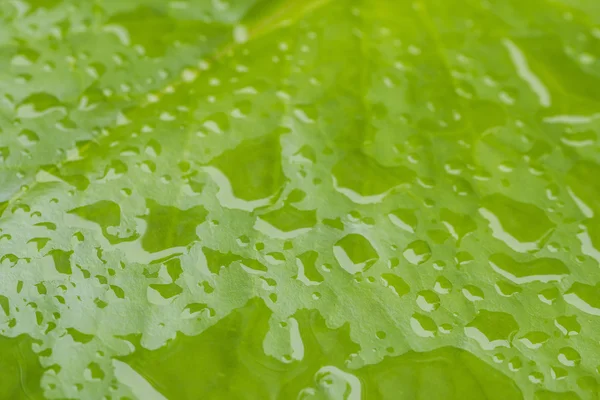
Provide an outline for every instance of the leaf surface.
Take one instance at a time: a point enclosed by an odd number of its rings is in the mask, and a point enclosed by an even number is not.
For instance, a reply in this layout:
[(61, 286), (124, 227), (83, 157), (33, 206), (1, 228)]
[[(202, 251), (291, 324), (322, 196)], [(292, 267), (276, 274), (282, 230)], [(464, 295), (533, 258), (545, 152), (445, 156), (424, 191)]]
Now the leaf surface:
[(20, 0), (0, 3), (0, 345), (8, 373), (0, 381), (2, 398), (239, 399), (448, 399), (597, 399), (600, 358), (600, 184), (600, 10), (594, 0), (466, 1), (448, 0), (252, 0), (124, 1)]

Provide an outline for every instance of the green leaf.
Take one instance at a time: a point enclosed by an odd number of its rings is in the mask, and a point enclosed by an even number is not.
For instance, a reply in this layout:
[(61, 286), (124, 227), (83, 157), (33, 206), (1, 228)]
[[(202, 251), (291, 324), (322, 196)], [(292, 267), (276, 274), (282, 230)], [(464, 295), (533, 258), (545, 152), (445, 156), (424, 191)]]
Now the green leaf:
[(597, 399), (600, 350), (600, 12), (596, 0), (367, 0), (103, 0), (17, 0), (0, 2), (0, 384), (0, 399), (295, 399)]

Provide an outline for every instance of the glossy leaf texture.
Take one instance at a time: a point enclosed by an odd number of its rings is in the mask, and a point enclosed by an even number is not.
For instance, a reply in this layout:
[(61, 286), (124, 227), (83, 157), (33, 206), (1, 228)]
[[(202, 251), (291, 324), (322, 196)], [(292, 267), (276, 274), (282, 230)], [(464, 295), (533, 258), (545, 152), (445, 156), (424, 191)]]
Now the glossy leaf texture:
[(598, 399), (600, 357), (600, 9), (596, 0), (9, 0), (0, 2), (0, 399), (11, 399)]

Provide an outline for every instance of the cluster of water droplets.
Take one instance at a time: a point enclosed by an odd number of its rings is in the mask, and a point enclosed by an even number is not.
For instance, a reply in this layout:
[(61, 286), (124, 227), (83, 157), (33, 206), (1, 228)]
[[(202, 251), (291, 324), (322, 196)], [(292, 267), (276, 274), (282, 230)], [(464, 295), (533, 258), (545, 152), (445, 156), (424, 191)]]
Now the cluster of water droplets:
[[(475, 398), (494, 395), (498, 384), (507, 398), (560, 395), (591, 398), (598, 390), (600, 311), (600, 201), (599, 95), (588, 88), (598, 84), (599, 31), (554, 8), (544, 9), (545, 35), (534, 35), (526, 23), (538, 16), (514, 6), (493, 8), (488, 3), (456, 9), (451, 3), (374, 1), (368, 8), (340, 1), (254, 5), (253, 1), (203, 3), (180, 1), (95, 5), (21, 0), (0, 6), (12, 42), (3, 43), (2, 61), (10, 78), (3, 80), (0, 129), (0, 335), (13, 338), (25, 333), (43, 371), (39, 377), (44, 397), (56, 398), (178, 398), (206, 389), (182, 378), (185, 353), (199, 347), (216, 360), (232, 349), (212, 350), (210, 345), (235, 333), (249, 340), (234, 351), (251, 365), (229, 373), (241, 381), (254, 375), (256, 394), (267, 388), (281, 398), (358, 398), (395, 391), (389, 371), (406, 378), (405, 398), (414, 398), (413, 374), (434, 375), (449, 383), (437, 393), (444, 398), (467, 392)], [(561, 36), (562, 43), (547, 38), (550, 33)]]

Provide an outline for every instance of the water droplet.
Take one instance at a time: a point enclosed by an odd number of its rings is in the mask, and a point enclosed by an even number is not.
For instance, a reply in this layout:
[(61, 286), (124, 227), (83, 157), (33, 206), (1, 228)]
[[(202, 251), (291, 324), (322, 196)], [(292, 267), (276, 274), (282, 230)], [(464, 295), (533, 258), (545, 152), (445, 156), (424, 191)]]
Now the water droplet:
[(479, 343), (484, 350), (492, 350), (498, 347), (510, 347), (510, 341), (517, 331), (519, 327), (516, 321), (512, 315), (502, 312), (496, 312), (484, 310), (480, 310), (477, 315), (465, 328), (465, 334)]
[(423, 337), (434, 337), (438, 330), (436, 323), (429, 317), (415, 312), (411, 318), (410, 323), (411, 328), (418, 336)]
[(290, 205), (285, 205), (281, 208), (261, 215), (257, 218), (254, 228), (263, 233), (274, 238), (285, 239), (290, 239), (307, 232), (316, 224), (316, 210), (302, 210)]
[(387, 284), (394, 292), (397, 296), (402, 296), (410, 292), (410, 288), (408, 284), (400, 277), (394, 274), (390, 273), (385, 273), (381, 276)]
[(417, 265), (423, 264), (431, 258), (432, 254), (431, 250), (428, 243), (422, 240), (418, 240), (409, 244), (406, 248), (403, 253), (404, 257), (411, 263)]
[(555, 225), (550, 221), (544, 211), (534, 205), (520, 202), (499, 194), (496, 194), (483, 199), (483, 207), (479, 209), (480, 214), (489, 222), (494, 237), (502, 241), (514, 250), (521, 252), (526, 252), (534, 250), (538, 250), (541, 246), (541, 241), (548, 236)]
[(581, 326), (577, 320), (576, 316), (562, 316), (557, 318), (554, 322), (555, 326), (566, 336), (573, 336), (578, 335), (581, 331)]
[(480, 301), (484, 299), (484, 295), (483, 291), (479, 288), (475, 286), (471, 285), (467, 285), (463, 288), (462, 292), (465, 297), (471, 302)]
[(238, 145), (235, 149), (227, 151), (212, 161), (213, 167), (205, 167), (204, 169), (211, 177), (219, 187), (217, 197), (223, 206), (230, 208), (235, 208), (250, 211), (258, 207), (269, 204), (273, 196), (279, 191), (285, 180), (281, 165), (281, 152), (278, 135), (273, 134), (262, 138), (248, 140)]
[(581, 360), (581, 356), (577, 351), (570, 347), (565, 347), (559, 350), (558, 359), (563, 365), (571, 367), (575, 366), (579, 364)]
[(566, 302), (586, 313), (598, 316), (600, 316), (600, 286), (594, 286), (581, 283), (575, 282), (563, 296)]
[(24, 129), (19, 135), (18, 138), (21, 144), (28, 147), (37, 144), (40, 140), (38, 135), (34, 132), (28, 129)]
[(315, 285), (323, 281), (323, 277), (316, 267), (316, 261), (318, 258), (318, 253), (315, 251), (308, 251), (298, 256), (296, 260), (296, 264), (298, 268), (298, 273), (296, 278), (302, 282), (307, 285)]
[(434, 290), (438, 293), (443, 294), (447, 294), (451, 291), (452, 287), (452, 283), (445, 277), (443, 276), (439, 276), (435, 282), (434, 286)]
[(65, 107), (61, 105), (61, 102), (54, 96), (47, 93), (34, 93), (21, 102), (17, 109), (17, 118), (37, 118), (53, 112), (58, 111), (65, 115), (67, 114)]
[(338, 241), (334, 246), (333, 251), (335, 256), (341, 267), (352, 274), (366, 270), (372, 266), (378, 259), (378, 254), (369, 240), (362, 235), (358, 234), (348, 234)]
[(393, 189), (398, 186), (411, 182), (415, 176), (414, 172), (404, 167), (390, 167), (382, 166), (373, 159), (361, 153), (353, 153), (337, 163), (332, 170), (334, 182), (334, 188), (354, 202), (358, 204), (380, 203), (386, 195)]
[(557, 281), (569, 274), (569, 270), (563, 262), (557, 259), (549, 258), (539, 258), (529, 261), (523, 262), (519, 262), (513, 259), (509, 256), (505, 254), (494, 254), (489, 257), (491, 268), (501, 275), (517, 284), (521, 284), (533, 282), (546, 282)]
[(404, 230), (411, 233), (414, 233), (417, 226), (417, 218), (415, 214), (414, 210), (404, 209), (397, 209), (388, 214), (389, 219), (392, 223)]
[(423, 311), (428, 312), (434, 311), (438, 309), (440, 304), (440, 300), (438, 295), (432, 291), (426, 290), (418, 293), (416, 300), (417, 304)]
[(531, 349), (538, 349), (551, 337), (546, 333), (538, 331), (533, 331), (535, 332), (530, 332), (525, 335), (519, 339), (525, 346)]

